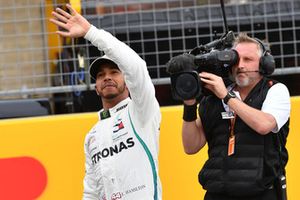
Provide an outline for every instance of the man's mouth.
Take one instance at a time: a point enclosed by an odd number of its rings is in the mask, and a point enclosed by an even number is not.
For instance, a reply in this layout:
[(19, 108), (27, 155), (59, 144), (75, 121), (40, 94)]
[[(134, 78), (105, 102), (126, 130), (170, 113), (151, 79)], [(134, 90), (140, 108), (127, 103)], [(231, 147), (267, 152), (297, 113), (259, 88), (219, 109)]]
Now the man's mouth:
[(247, 72), (245, 71), (239, 71), (238, 70), (237, 75), (241, 74), (245, 74)]
[(117, 86), (113, 83), (107, 83), (103, 85), (102, 89), (110, 87), (115, 87)]

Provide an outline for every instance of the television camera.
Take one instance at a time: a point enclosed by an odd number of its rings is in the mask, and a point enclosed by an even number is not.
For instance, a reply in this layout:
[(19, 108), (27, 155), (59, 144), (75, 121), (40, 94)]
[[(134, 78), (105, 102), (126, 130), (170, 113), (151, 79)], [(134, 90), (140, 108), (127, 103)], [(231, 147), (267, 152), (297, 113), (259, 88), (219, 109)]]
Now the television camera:
[(235, 38), (233, 31), (228, 31), (223, 1), (221, 0), (221, 5), (223, 13), (224, 25), (226, 30), (219, 40), (217, 39), (207, 44), (196, 47), (191, 51), (187, 53), (171, 58), (167, 64), (167, 71), (170, 75), (171, 79), (171, 86), (173, 98), (177, 100), (186, 100), (190, 99), (197, 98), (202, 94), (204, 95), (208, 95), (212, 94), (208, 89), (204, 88), (201, 82), (198, 74), (203, 71), (215, 74), (222, 77), (225, 83), (229, 78), (229, 72), (232, 66), (236, 64), (239, 60), (238, 53), (233, 49), (231, 49)]

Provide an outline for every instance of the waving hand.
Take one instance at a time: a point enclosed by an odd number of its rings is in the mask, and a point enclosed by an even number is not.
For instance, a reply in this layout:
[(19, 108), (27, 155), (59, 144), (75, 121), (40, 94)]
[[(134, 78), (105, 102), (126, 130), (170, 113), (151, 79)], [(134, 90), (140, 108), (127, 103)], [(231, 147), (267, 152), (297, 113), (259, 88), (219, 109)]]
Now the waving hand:
[(55, 24), (59, 27), (64, 29), (67, 31), (56, 31), (56, 33), (64, 37), (71, 37), (73, 38), (82, 37), (86, 34), (89, 29), (91, 25), (88, 21), (73, 8), (72, 8), (70, 4), (66, 5), (70, 13), (67, 12), (59, 8), (55, 8), (57, 9), (51, 13), (55, 17), (50, 19), (51, 22)]

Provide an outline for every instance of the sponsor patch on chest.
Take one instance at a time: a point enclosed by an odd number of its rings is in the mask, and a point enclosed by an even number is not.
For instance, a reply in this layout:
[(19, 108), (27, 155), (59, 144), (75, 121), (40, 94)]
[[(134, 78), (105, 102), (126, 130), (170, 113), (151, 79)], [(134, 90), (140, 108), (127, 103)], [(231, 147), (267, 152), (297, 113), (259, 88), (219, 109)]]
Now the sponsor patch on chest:
[(128, 138), (127, 137), (126, 141), (122, 141), (109, 147), (104, 148), (92, 155), (92, 157), (91, 157), (93, 165), (97, 164), (101, 159), (109, 157), (112, 157), (121, 152), (129, 149), (133, 147), (134, 147), (135, 143), (132, 137)]
[(123, 118), (117, 117), (114, 122), (113, 124), (112, 131), (112, 141), (114, 142), (118, 142), (116, 141), (120, 140), (128, 134), (128, 133), (125, 126), (124, 125), (124, 121), (121, 119)]

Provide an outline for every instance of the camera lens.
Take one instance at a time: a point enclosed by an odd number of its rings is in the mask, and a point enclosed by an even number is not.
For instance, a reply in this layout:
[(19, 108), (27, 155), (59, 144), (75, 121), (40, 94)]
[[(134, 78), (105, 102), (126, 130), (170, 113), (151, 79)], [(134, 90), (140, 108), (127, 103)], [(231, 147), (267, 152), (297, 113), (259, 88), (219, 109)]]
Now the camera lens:
[(200, 88), (199, 87), (199, 81), (198, 74), (196, 73), (182, 73), (184, 74), (180, 74), (177, 78), (175, 87), (177, 94), (185, 100), (191, 99), (196, 97), (199, 92)]

